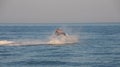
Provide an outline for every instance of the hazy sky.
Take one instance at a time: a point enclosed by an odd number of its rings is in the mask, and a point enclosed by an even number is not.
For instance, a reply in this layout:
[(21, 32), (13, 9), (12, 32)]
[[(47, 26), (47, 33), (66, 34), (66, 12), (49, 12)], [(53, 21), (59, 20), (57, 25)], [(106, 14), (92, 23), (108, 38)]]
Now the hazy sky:
[(86, 23), (91, 22), (120, 22), (120, 0), (0, 0), (0, 23), (22, 23), (20, 22), (24, 23), (29, 22), (27, 23), (32, 23), (37, 22), (35, 23), (50, 22), (56, 22), (54, 23), (60, 22), (58, 23), (67, 22), (72, 22), (70, 23), (77, 22), (81, 22), (79, 23), (88, 22)]

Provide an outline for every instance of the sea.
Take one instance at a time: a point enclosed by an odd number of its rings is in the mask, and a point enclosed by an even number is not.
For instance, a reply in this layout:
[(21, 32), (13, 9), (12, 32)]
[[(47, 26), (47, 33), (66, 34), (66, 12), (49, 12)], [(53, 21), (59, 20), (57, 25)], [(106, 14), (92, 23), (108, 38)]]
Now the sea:
[[(120, 23), (0, 23), (0, 67), (120, 67)], [(64, 32), (68, 34), (69, 36), (74, 35), (78, 38), (78, 41), (74, 43), (60, 44), (49, 44), (47, 43), (50, 39), (54, 33), (57, 28), (60, 28), (64, 30)]]

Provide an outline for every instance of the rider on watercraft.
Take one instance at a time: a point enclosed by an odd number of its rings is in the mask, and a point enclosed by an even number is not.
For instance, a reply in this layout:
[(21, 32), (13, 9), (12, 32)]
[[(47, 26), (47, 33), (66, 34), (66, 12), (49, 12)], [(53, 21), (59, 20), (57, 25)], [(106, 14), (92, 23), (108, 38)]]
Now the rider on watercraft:
[(55, 34), (58, 36), (62, 35), (66, 36), (66, 34), (62, 29), (58, 28), (57, 30), (56, 28)]

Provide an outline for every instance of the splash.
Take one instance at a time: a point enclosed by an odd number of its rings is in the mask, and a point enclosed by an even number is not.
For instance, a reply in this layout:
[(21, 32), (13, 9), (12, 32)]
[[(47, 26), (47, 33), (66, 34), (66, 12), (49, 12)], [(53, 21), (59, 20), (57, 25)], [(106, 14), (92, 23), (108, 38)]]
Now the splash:
[(50, 44), (63, 44), (76, 43), (78, 40), (78, 38), (72, 35), (73, 36), (66, 35), (68, 36), (64, 36), (63, 35), (59, 36), (51, 37), (49, 42), (47, 43)]

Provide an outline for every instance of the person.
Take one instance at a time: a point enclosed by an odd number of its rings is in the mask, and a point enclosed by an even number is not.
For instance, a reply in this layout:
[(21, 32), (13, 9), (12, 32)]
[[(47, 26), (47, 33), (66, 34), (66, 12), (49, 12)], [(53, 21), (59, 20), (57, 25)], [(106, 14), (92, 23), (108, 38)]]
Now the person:
[(56, 35), (58, 36), (62, 35), (66, 36), (66, 34), (62, 29), (58, 28), (57, 28), (55, 32)]

